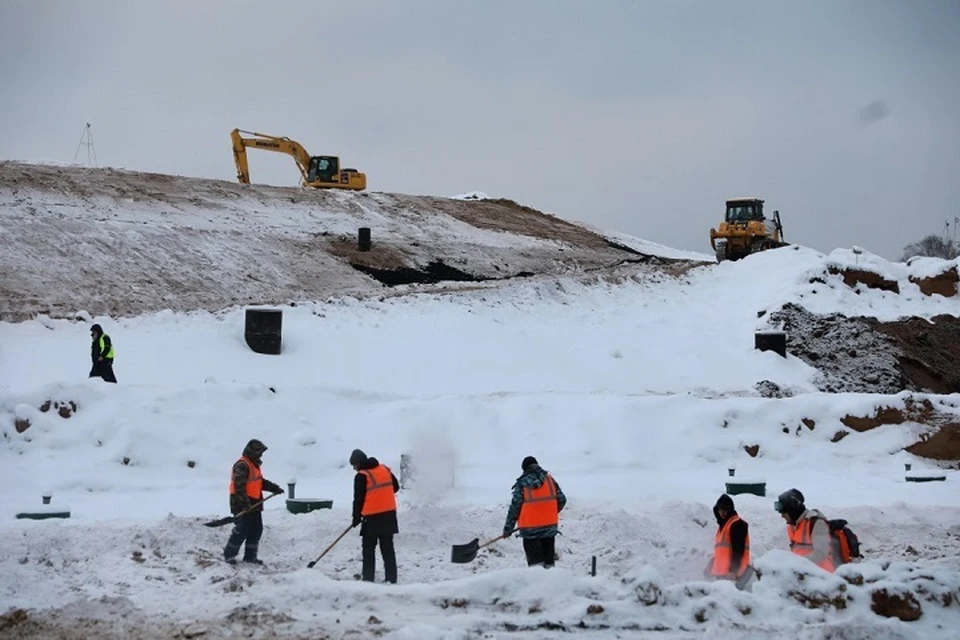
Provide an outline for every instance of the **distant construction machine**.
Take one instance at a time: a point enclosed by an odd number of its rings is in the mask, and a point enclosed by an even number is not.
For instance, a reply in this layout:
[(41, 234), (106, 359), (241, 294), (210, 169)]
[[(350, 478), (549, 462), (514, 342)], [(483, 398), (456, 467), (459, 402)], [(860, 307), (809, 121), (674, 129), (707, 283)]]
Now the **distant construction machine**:
[(340, 169), (340, 159), (336, 156), (311, 156), (301, 144), (289, 138), (236, 129), (231, 132), (233, 151), (239, 183), (250, 184), (250, 178), (246, 151), (247, 147), (285, 153), (293, 157), (301, 174), (301, 184), (308, 187), (356, 190), (361, 191), (366, 188), (366, 175), (351, 168)]
[(783, 240), (783, 230), (778, 211), (774, 211), (771, 221), (763, 215), (763, 200), (753, 197), (730, 199), (726, 201), (726, 209), (725, 220), (719, 224), (719, 228), (710, 230), (710, 240), (718, 262), (725, 260), (737, 260), (758, 252), (787, 245)]

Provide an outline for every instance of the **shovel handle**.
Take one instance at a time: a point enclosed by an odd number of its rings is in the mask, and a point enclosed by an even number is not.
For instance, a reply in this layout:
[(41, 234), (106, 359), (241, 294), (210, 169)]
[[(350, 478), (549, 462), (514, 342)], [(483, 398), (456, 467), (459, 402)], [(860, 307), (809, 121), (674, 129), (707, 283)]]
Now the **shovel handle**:
[(251, 506), (235, 515), (234, 518), (238, 518), (251, 512), (260, 506), (265, 502), (270, 499), (281, 494), (277, 493), (274, 493), (250, 505)]
[(308, 563), (308, 568), (312, 568), (353, 528), (353, 524), (344, 530), (316, 559)]
[(497, 537), (487, 541), (479, 545), (477, 549), (485, 547), (498, 541), (504, 539), (508, 538), (514, 534), (518, 530), (515, 529), (506, 534), (502, 534)]

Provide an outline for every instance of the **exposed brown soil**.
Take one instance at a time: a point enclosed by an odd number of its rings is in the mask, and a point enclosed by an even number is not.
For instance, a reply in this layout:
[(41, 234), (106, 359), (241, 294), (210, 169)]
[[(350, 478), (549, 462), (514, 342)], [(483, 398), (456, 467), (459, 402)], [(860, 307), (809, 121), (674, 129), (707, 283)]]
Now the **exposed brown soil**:
[(944, 461), (960, 461), (960, 423), (952, 422), (940, 426), (931, 434), (921, 437), (920, 441), (906, 448), (908, 452), (921, 457)]
[(910, 281), (918, 285), (922, 292), (926, 295), (940, 295), (946, 297), (950, 297), (958, 295), (958, 281), (960, 281), (956, 267), (953, 267), (938, 275), (924, 278), (919, 278), (909, 277)]
[(841, 274), (844, 284), (854, 289), (858, 284), (862, 284), (867, 287), (899, 293), (899, 286), (897, 282), (886, 279), (880, 275), (870, 271), (859, 269), (839, 269), (835, 267), (830, 267), (829, 274)]

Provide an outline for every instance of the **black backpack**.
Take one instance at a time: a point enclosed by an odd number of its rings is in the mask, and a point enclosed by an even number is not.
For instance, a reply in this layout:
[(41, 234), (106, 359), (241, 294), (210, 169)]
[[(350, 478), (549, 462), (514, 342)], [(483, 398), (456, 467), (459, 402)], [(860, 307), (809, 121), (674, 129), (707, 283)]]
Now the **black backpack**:
[(850, 529), (846, 520), (842, 519), (834, 519), (828, 521), (831, 536), (838, 541), (840, 551), (839, 564), (851, 562), (853, 559), (862, 558), (859, 540), (856, 534)]

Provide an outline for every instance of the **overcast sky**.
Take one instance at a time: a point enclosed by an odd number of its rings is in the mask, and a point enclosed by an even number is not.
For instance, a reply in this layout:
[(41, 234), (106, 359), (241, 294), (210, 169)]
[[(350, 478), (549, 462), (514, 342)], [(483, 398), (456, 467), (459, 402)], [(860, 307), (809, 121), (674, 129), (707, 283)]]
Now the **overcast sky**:
[[(824, 251), (857, 245), (894, 260), (906, 244), (943, 230), (960, 212), (960, 0), (769, 1), (507, 1), (399, 0), (332, 2), (209, 0), (126, 1), (0, 0), (0, 159), (73, 162), (86, 123), (90, 121), (99, 165), (235, 180), (229, 133), (235, 127), (292, 137), (314, 154), (332, 154), (367, 174), (370, 190), (447, 196), (473, 190), (513, 199), (556, 215), (680, 248), (710, 252), (708, 230), (721, 220), (726, 197), (756, 194), (781, 213), (787, 240)], [(253, 182), (295, 186), (300, 176), (289, 156), (253, 151), (249, 155)]]

